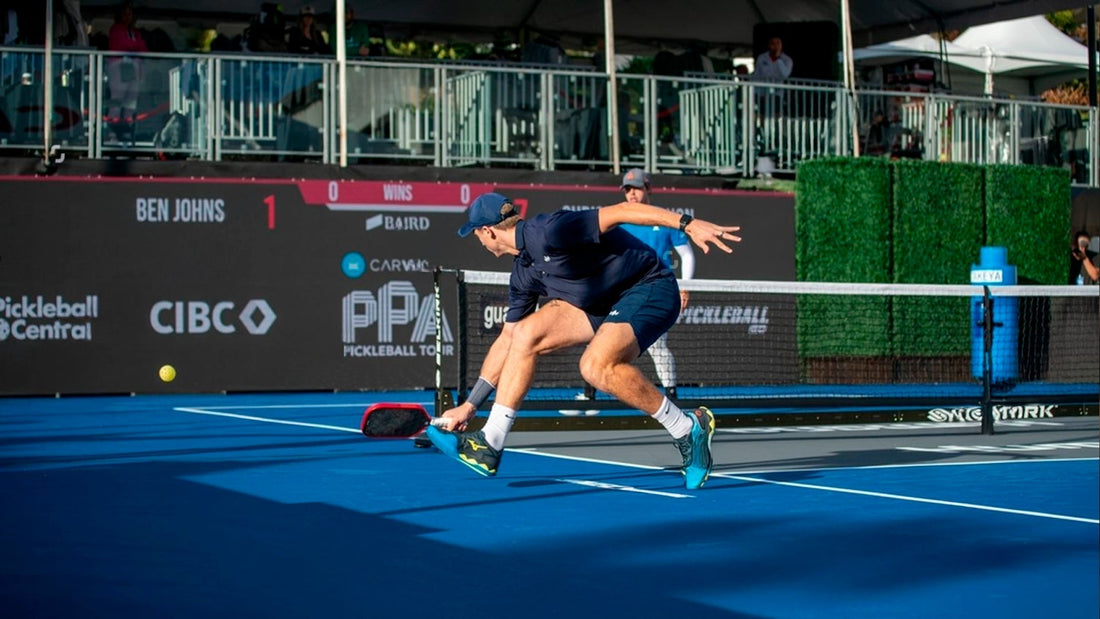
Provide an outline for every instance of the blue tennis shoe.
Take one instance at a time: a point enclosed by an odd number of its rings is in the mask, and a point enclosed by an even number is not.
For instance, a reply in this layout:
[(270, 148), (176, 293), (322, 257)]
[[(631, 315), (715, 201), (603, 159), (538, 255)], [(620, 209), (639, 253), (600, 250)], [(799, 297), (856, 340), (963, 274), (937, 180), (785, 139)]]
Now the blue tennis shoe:
[(446, 455), (456, 459), (479, 474), (485, 476), (492, 476), (496, 474), (502, 452), (491, 447), (486, 441), (482, 431), (464, 433), (441, 430), (430, 425), (425, 433), (433, 445)]
[(706, 407), (699, 407), (689, 414), (692, 419), (692, 429), (688, 435), (674, 440), (683, 458), (683, 466), (682, 471), (685, 477), (685, 484), (687, 489), (697, 489), (702, 487), (709, 477), (713, 464), (711, 453), (711, 442), (715, 429), (715, 418), (712, 412)]

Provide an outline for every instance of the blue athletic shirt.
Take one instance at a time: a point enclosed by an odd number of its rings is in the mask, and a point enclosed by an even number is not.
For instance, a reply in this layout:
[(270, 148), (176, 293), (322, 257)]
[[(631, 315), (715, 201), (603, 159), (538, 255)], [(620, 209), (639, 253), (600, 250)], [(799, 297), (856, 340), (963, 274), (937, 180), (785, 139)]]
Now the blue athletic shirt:
[(689, 241), (685, 233), (675, 229), (658, 226), (645, 226), (634, 224), (621, 224), (619, 228), (624, 229), (640, 240), (654, 249), (658, 257), (666, 267), (672, 268), (672, 254), (675, 246), (689, 245)]
[(563, 300), (592, 314), (602, 316), (607, 314), (623, 292), (641, 282), (662, 277), (674, 278), (672, 272), (661, 264), (653, 249), (626, 231), (616, 227), (600, 235), (597, 209), (581, 211), (560, 211), (550, 214), (541, 214), (517, 224), (516, 243), (520, 253), (514, 260), (510, 280), (508, 322), (515, 322), (534, 311), (540, 297)]

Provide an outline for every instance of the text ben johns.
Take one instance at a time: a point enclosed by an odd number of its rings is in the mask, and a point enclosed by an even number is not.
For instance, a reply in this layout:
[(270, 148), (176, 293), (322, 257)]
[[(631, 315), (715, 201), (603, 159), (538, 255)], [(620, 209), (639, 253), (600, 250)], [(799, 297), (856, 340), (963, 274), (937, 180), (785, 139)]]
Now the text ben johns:
[(225, 200), (221, 198), (194, 198), (140, 197), (135, 199), (135, 213), (137, 222), (156, 223), (222, 223), (226, 220)]

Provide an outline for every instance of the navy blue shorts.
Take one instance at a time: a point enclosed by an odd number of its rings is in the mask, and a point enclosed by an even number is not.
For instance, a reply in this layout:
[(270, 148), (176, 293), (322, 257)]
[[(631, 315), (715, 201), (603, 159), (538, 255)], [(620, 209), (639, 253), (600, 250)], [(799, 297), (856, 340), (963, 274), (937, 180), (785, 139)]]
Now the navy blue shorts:
[(674, 325), (679, 315), (681, 302), (678, 285), (674, 277), (661, 277), (642, 282), (627, 290), (614, 305), (607, 316), (587, 314), (595, 332), (603, 322), (630, 324), (642, 353)]

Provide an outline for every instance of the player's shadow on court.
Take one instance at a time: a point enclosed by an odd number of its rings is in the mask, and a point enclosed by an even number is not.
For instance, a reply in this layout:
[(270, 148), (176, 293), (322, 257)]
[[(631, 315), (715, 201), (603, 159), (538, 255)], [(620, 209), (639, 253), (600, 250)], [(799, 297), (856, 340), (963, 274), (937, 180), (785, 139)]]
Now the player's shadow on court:
[[(0, 485), (8, 500), (0, 515), (0, 539), (9, 567), (0, 589), (0, 604), (13, 616), (136, 617), (140, 616), (221, 617), (314, 617), (485, 616), (481, 600), (491, 605), (493, 615), (530, 617), (637, 616), (749, 617), (652, 591), (624, 594), (637, 584), (609, 573), (593, 579), (577, 578), (577, 555), (559, 555), (550, 563), (539, 553), (512, 552), (502, 545), (476, 550), (430, 539), (437, 529), (321, 503), (286, 504), (189, 480), (235, 469), (238, 463), (152, 462), (2, 473)], [(569, 588), (551, 593), (563, 581)]]

